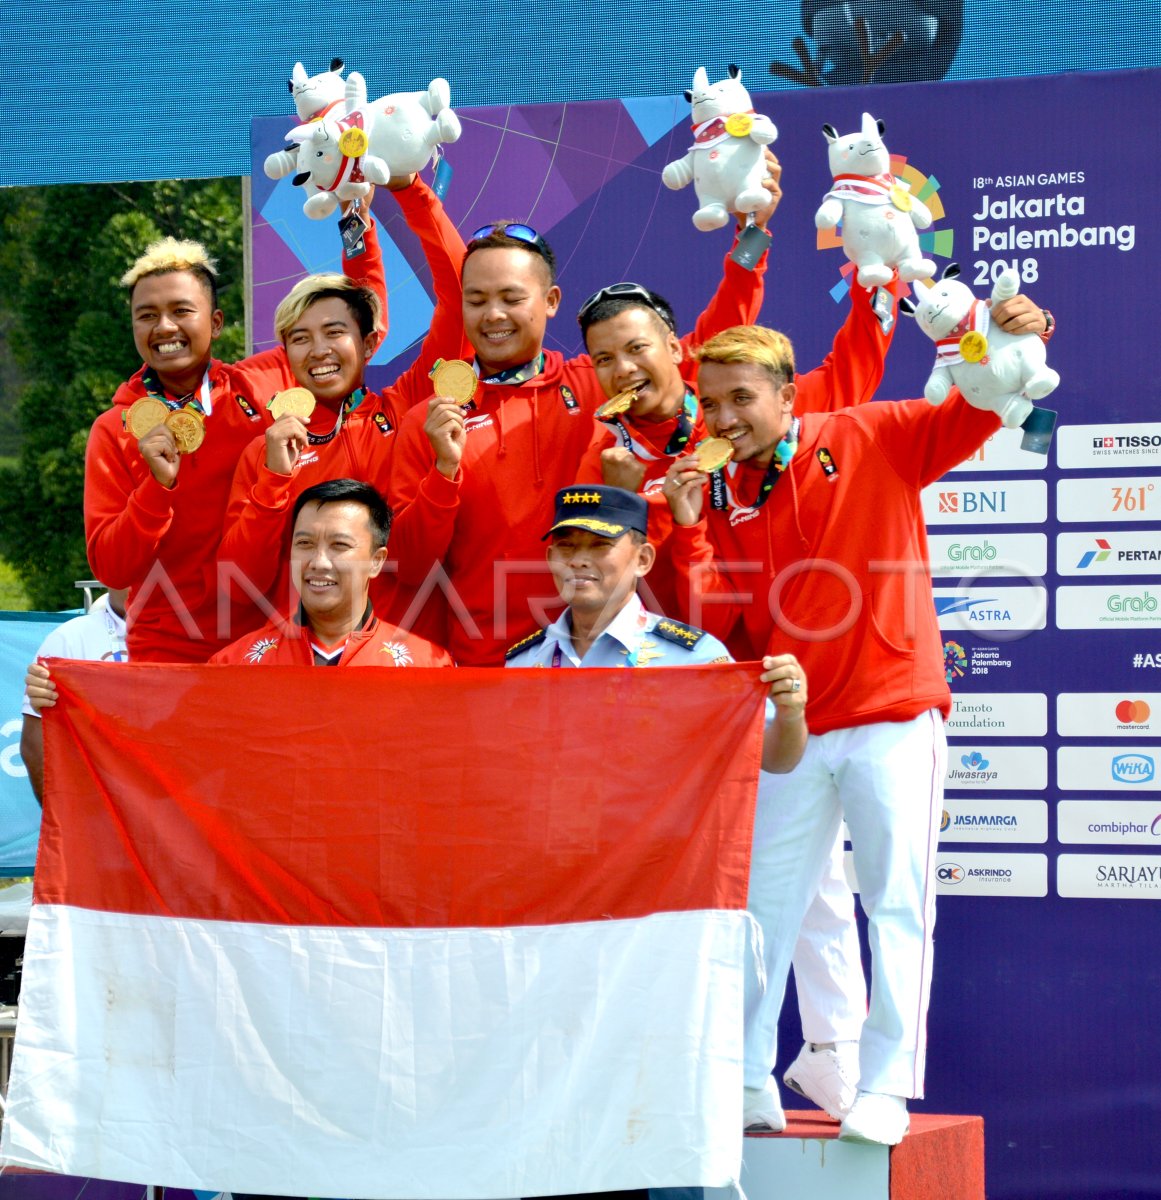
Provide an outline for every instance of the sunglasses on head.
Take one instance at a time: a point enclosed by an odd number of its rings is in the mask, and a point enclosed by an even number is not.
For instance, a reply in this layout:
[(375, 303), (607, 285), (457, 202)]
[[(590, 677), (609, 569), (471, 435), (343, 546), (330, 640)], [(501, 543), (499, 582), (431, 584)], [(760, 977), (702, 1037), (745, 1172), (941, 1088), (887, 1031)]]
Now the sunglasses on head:
[(498, 233), (529, 245), (546, 260), (550, 258), (547, 244), (541, 235), (530, 226), (522, 223), (493, 222), (476, 230), (467, 241), (470, 244)]
[(583, 325), (585, 317), (598, 305), (606, 300), (618, 299), (640, 301), (643, 306), (656, 313), (670, 329), (675, 331), (675, 326), (671, 315), (657, 304), (649, 290), (638, 284), (626, 280), (603, 288), (589, 296), (580, 307), (577, 316), (578, 323)]

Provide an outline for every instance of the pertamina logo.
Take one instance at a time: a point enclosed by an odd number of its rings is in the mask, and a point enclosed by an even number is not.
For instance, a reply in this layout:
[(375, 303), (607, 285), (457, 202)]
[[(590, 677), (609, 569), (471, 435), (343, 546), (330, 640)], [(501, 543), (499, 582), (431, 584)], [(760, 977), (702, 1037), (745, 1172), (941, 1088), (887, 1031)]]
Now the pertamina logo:
[(1095, 541), (1098, 549), (1085, 551), (1077, 565), (1078, 569), (1086, 569), (1094, 562), (1102, 563), (1108, 559), (1112, 552), (1112, 547), (1106, 539), (1096, 538)]
[(1152, 756), (1141, 754), (1123, 754), (1114, 757), (1111, 762), (1111, 777), (1118, 782), (1132, 784), (1143, 784), (1151, 782), (1155, 776), (1155, 764)]

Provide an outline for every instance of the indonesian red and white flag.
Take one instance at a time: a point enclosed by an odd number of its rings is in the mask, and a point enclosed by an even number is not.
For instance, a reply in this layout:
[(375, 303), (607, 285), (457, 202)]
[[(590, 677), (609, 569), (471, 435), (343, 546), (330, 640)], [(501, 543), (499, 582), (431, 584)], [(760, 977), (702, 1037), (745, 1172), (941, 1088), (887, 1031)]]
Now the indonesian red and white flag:
[(83, 1176), (202, 1189), (352, 1197), (494, 1197), (737, 1182), (741, 1155), (743, 967), (750, 952), (746, 892), (764, 696), (753, 666), (574, 671), (269, 669), (59, 663), (53, 670), (62, 701), (45, 715), (47, 795), (2, 1152), (6, 1162)]

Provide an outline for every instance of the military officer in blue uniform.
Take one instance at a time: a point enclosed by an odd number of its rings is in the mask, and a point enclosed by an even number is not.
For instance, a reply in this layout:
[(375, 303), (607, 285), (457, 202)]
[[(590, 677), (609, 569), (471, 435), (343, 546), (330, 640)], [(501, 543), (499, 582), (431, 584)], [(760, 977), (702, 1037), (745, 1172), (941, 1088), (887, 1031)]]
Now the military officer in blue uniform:
[[(554, 523), (546, 535), (548, 564), (559, 593), (569, 606), (557, 621), (511, 647), (506, 653), (506, 667), (645, 667), (732, 662), (727, 648), (715, 637), (697, 628), (646, 610), (637, 594), (637, 583), (653, 565), (656, 553), (647, 539), (648, 502), (641, 495), (607, 485), (577, 484), (557, 492)], [(763, 658), (761, 680), (770, 686), (762, 769), (780, 774), (794, 768), (806, 745), (806, 685), (802, 668), (792, 655)]]

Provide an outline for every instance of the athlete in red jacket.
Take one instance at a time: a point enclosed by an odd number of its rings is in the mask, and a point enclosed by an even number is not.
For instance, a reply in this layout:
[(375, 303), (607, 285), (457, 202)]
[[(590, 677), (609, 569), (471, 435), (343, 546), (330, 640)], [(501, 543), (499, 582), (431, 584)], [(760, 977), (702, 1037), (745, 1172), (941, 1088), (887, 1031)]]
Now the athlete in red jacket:
[(392, 515), (381, 495), (369, 485), (349, 478), (322, 482), (302, 491), (294, 502), (288, 571), (301, 602), (292, 617), (279, 617), (217, 652), (210, 661), (219, 664), (393, 667), (442, 667), (454, 665), (448, 653), (417, 635), (399, 629), (375, 618), (370, 600), (370, 585), (383, 567)]
[(788, 340), (768, 329), (731, 329), (702, 347), (699, 386), (708, 430), (734, 444), (734, 462), (708, 479), (689, 458), (672, 464), (664, 488), (675, 518), (674, 534), (705, 623), (719, 631), (741, 618), (753, 647), (798, 656), (812, 685), (806, 716), (811, 733), (803, 762), (787, 777), (761, 776), (748, 902), (764, 931), (767, 990), (747, 997), (745, 1080), (750, 1093), (770, 1091), (778, 1014), (795, 937), (843, 818), (850, 831), (872, 950), (871, 1006), (860, 1040), (860, 1087), (841, 1129), (844, 1139), (895, 1144), (908, 1130), (906, 1097), (922, 1095), (934, 908), (934, 862), (947, 752), (942, 719), (950, 705), (930, 587), (920, 490), (977, 449), (1000, 425), (996, 417), (969, 407), (956, 395), (939, 408), (913, 400), (795, 418), (794, 358)]
[[(546, 322), (558, 309), (561, 293), (555, 282), (555, 259), (545, 240), (528, 226), (500, 223), (480, 230), (469, 242), (462, 273), (464, 327), (474, 349), (481, 384), (466, 411), (453, 399), (437, 397), (405, 417), (396, 449), (389, 495), (397, 516), (393, 544), (403, 582), (432, 590), (434, 602), (446, 591), (449, 614), (447, 643), (461, 665), (502, 665), (506, 646), (537, 629), (561, 606), (544, 564), (540, 538), (550, 519), (555, 491), (572, 483), (593, 431), (592, 414), (604, 398), (587, 355), (569, 360), (543, 347)], [(684, 348), (731, 324), (754, 319), (761, 305), (764, 261), (751, 273), (727, 258), (723, 283)]]
[[(96, 575), (112, 587), (128, 588), (128, 647), (134, 661), (204, 661), (229, 638), (220, 630), (215, 561), (231, 480), (242, 449), (269, 423), (265, 406), (273, 394), (295, 382), (283, 348), (268, 351), (232, 365), (211, 358), (212, 344), (222, 329), (213, 265), (199, 244), (166, 239), (150, 247), (121, 280), (129, 288), (134, 339), (145, 366), (115, 393), (112, 407), (95, 420), (87, 444), (84, 505), (88, 559)], [(160, 423), (138, 439), (125, 426), (129, 407), (150, 396), (172, 410), (187, 408), (204, 416), (204, 442), (195, 452), (179, 456), (173, 433)], [(346, 272), (373, 288), (386, 304), (382, 269), (373, 238), (366, 255), (343, 261)]]
[[(241, 455), (234, 473), (218, 560), (232, 581), (234, 635), (257, 626), (263, 619), (289, 611), (290, 589), (287, 557), (281, 552), (289, 533), (289, 512), (296, 497), (319, 480), (344, 477), (362, 479), (386, 495), (396, 434), (407, 407), (430, 395), (429, 373), (436, 360), (471, 353), (461, 331), (459, 267), (466, 247), (434, 193), (416, 176), (410, 185), (392, 192), (425, 249), (436, 295), (436, 316), (415, 363), (392, 385), (378, 394), (364, 391), (364, 371), (380, 340), (379, 302), (373, 290), (343, 276), (317, 274), (298, 283), (275, 313), (275, 332), (285, 349), (296, 383), (313, 393), (317, 406), (306, 421), (288, 412), (251, 441)], [(372, 598), (381, 616), (406, 603), (398, 596), (391, 562), (372, 584)], [(379, 257), (375, 228), (367, 230), (368, 250)]]

